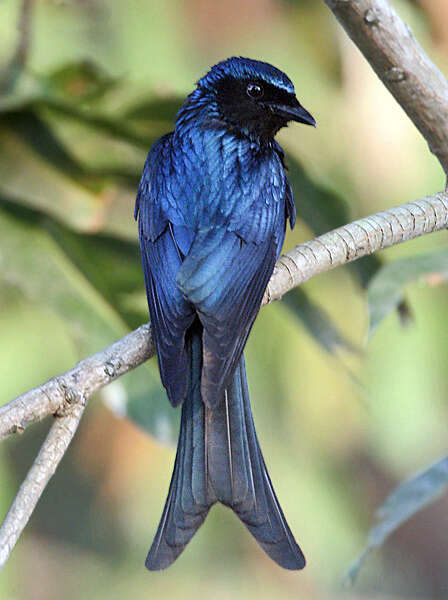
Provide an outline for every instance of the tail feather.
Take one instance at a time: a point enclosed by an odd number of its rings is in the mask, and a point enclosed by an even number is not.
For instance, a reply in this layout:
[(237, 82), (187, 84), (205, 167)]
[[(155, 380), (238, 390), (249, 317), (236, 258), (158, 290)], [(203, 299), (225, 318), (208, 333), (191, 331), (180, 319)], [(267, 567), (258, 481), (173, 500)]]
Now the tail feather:
[[(174, 468), (166, 503), (158, 529), (145, 563), (148, 570), (158, 570), (166, 568), (175, 561), (205, 519), (213, 502), (208, 501), (206, 458), (204, 430), (204, 408), (200, 394), (200, 382), (197, 377), (190, 377), (188, 399), (183, 402), (180, 432)], [(190, 349), (190, 374), (200, 373), (201, 361), (201, 349), (199, 343), (192, 343)]]
[(244, 361), (242, 357), (237, 369), (236, 378), (239, 379), (243, 409), (249, 446), (249, 455), (251, 459), (252, 475), (256, 501), (253, 507), (248, 506), (234, 507), (236, 513), (267, 554), (278, 564), (284, 568), (293, 570), (302, 569), (305, 565), (305, 559), (301, 550), (295, 540), (282, 511), (271, 482), (257, 438), (251, 410)]
[(202, 347), (200, 334), (194, 334), (191, 339), (190, 352), (190, 373), (189, 392), (182, 406), (181, 426), (174, 470), (166, 503), (159, 527), (146, 561), (147, 569), (154, 570), (166, 568), (176, 559), (204, 521), (212, 505), (218, 501), (232, 509), (238, 516), (268, 555), (281, 566), (287, 569), (302, 569), (305, 565), (305, 559), (289, 528), (274, 492), (258, 442), (253, 421), (243, 358), (239, 363), (221, 401), (211, 409), (202, 402), (200, 391), (200, 382), (202, 363)]

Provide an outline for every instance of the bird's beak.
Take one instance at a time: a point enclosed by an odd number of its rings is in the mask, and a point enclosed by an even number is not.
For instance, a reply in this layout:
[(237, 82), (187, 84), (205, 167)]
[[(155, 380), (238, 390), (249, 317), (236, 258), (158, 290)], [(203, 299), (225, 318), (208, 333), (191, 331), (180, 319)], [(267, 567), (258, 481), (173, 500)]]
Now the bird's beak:
[(294, 121), (302, 123), (316, 127), (316, 122), (312, 115), (295, 99), (294, 103), (290, 105), (282, 105), (276, 107), (276, 113), (283, 117), (289, 121)]

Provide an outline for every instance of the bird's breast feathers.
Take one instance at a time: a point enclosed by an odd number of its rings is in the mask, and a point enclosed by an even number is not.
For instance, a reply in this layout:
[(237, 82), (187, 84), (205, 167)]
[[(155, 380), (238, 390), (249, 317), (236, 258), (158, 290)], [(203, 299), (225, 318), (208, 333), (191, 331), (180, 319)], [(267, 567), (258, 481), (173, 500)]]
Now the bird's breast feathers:
[(180, 139), (176, 133), (165, 136), (155, 144), (148, 157), (140, 185), (137, 208), (147, 214), (140, 216), (149, 237), (154, 241), (166, 228), (169, 222), (176, 228), (185, 228), (194, 232), (210, 228), (224, 228), (237, 234), (243, 241), (259, 244), (274, 236), (280, 235), (285, 226), (285, 201), (287, 181), (283, 166), (276, 147), (261, 147), (245, 139), (239, 139), (232, 135), (225, 134), (217, 135), (215, 130), (191, 131)]

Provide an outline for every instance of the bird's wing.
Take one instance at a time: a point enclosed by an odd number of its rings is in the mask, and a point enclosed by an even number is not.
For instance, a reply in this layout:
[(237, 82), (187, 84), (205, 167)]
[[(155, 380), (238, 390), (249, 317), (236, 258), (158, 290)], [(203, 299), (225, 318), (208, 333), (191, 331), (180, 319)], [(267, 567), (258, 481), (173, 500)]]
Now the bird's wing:
[[(239, 360), (251, 328), (260, 307), (263, 295), (276, 261), (278, 246), (273, 236), (262, 243), (244, 242), (236, 233), (223, 230), (213, 231), (197, 236), (188, 257), (184, 261), (177, 277), (177, 281), (182, 292), (195, 307), (204, 328), (203, 339), (203, 364), (201, 388), (203, 400), (210, 406), (219, 401), (225, 386)], [(195, 253), (196, 243), (199, 256)]]
[[(163, 204), (165, 197), (162, 187), (165, 176), (163, 170), (167, 164), (165, 157), (166, 146), (169, 142), (169, 136), (165, 136), (154, 145), (149, 154), (145, 166), (136, 201), (135, 217), (139, 219), (139, 234), (142, 256), (142, 262), (152, 328), (156, 346), (162, 382), (166, 389), (171, 403), (175, 406), (182, 402), (187, 388), (187, 364), (184, 340), (185, 332), (191, 324), (195, 315), (194, 308), (183, 296), (176, 283), (176, 276), (183, 259), (183, 254), (175, 239), (173, 227), (167, 216), (167, 211)], [(179, 227), (177, 235), (182, 246), (187, 242), (188, 232)]]
[[(185, 183), (185, 169), (189, 172), (192, 167), (181, 160), (172, 160), (169, 136), (165, 136), (152, 148), (146, 163), (137, 197), (136, 210), (139, 214), (139, 230), (148, 300), (162, 380), (171, 402), (176, 406), (183, 400), (187, 383), (187, 371), (185, 351), (185, 332), (198, 314), (203, 326), (203, 365), (202, 388), (205, 402), (212, 403), (218, 400), (240, 357), (283, 242), (286, 218), (291, 216), (292, 197), (282, 169), (273, 169), (271, 164), (264, 169), (257, 169), (247, 157), (242, 156), (236, 171), (221, 173), (222, 185), (214, 188), (215, 199), (206, 197), (210, 192), (207, 186), (199, 186), (193, 197), (193, 188)], [(201, 206), (199, 221), (192, 216), (195, 206)], [(201, 181), (201, 174), (197, 173), (195, 180)]]
[(204, 402), (210, 405), (219, 401), (223, 390), (240, 358), (252, 325), (260, 307), (263, 295), (282, 245), (285, 232), (286, 217), (291, 213), (288, 187), (282, 165), (268, 161), (257, 161), (255, 156), (248, 153), (237, 162), (238, 168), (228, 172), (222, 177), (220, 200), (216, 214), (211, 219), (208, 214), (200, 225), (190, 249), (177, 275), (177, 282), (184, 295), (194, 306), (204, 327), (203, 340), (203, 367), (201, 388)]
[[(178, 273), (177, 282), (184, 295), (194, 306), (204, 327), (203, 340), (203, 368), (201, 385), (204, 403), (211, 404), (219, 401), (223, 390), (240, 358), (250, 330), (260, 307), (263, 295), (283, 243), (285, 232), (286, 218), (292, 216), (291, 195), (280, 156), (278, 162), (269, 155), (254, 151), (250, 145), (239, 146), (237, 160), (229, 162), (231, 169), (225, 161), (215, 175), (221, 179), (216, 213), (212, 217), (205, 212), (190, 249)], [(213, 207), (213, 198), (209, 205)]]

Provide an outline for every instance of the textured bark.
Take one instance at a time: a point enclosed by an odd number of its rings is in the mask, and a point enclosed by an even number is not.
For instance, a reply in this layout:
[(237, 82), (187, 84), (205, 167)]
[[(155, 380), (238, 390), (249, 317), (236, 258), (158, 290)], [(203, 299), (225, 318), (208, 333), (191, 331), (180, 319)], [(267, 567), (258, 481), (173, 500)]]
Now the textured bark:
[(289, 253), (280, 257), (266, 291), (264, 303), (279, 299), (285, 293), (316, 275), (380, 250), (429, 233), (448, 228), (448, 192), (441, 193), (366, 217), (322, 235), (315, 239), (298, 246)]
[(408, 25), (404, 23), (387, 0), (325, 0), (350, 37), (362, 52), (378, 76), (410, 118), (426, 140), (430, 149), (439, 160), (448, 177), (448, 81), (427, 55), (414, 37)]

